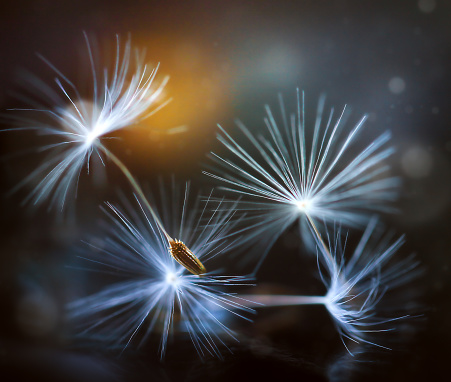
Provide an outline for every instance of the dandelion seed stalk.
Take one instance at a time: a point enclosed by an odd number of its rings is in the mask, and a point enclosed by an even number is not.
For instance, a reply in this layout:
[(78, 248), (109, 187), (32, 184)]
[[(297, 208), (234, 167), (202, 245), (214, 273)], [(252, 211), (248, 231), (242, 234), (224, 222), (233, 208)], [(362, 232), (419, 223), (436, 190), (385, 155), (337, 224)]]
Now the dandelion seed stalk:
[(390, 314), (385, 310), (384, 316), (379, 316), (380, 312), (379, 307), (386, 292), (404, 284), (418, 275), (418, 263), (411, 256), (395, 262), (391, 261), (397, 251), (401, 246), (404, 240), (402, 236), (393, 242), (391, 234), (384, 235), (381, 230), (377, 230), (377, 218), (371, 219), (354, 250), (349, 256), (345, 256), (341, 227), (335, 227), (334, 233), (328, 237), (330, 245), (327, 247), (313, 221), (309, 218), (318, 247), (318, 268), (321, 280), (328, 291), (322, 296), (284, 295), (253, 295), (245, 294), (235, 296), (247, 307), (266, 307), (308, 305), (323, 305), (328, 311), (347, 350), (352, 354), (346, 343), (346, 339), (356, 343), (364, 343), (378, 347), (387, 348), (371, 338), (374, 333), (391, 331), (393, 322), (409, 317), (409, 315)]
[[(351, 151), (367, 119), (366, 114), (350, 129), (345, 128), (349, 114), (345, 106), (339, 114), (332, 107), (327, 114), (325, 97), (321, 96), (318, 102), (315, 121), (310, 129), (306, 124), (305, 116), (304, 93), (296, 89), (296, 109), (291, 114), (286, 110), (282, 96), (279, 96), (280, 118), (267, 105), (264, 121), (265, 133), (251, 131), (240, 121), (235, 122), (250, 145), (249, 149), (221, 127), (218, 139), (230, 153), (226, 157), (211, 152), (211, 159), (216, 163), (211, 172), (203, 171), (209, 176), (222, 182), (224, 190), (241, 196), (240, 204), (253, 223), (247, 228), (254, 233), (252, 237), (273, 236), (272, 244), (290, 224), (305, 217), (323, 247), (329, 252), (313, 220), (321, 220), (328, 224), (336, 222), (349, 227), (363, 227), (375, 211), (393, 211), (386, 203), (397, 199), (399, 180), (390, 175), (389, 165), (384, 162), (393, 154), (394, 149), (388, 145), (392, 134), (388, 131), (381, 134), (355, 155), (351, 155)], [(266, 256), (270, 246), (266, 246), (267, 250), (257, 252), (262, 259)], [(334, 258), (328, 253), (329, 261)], [(260, 260), (256, 269), (262, 264)]]
[[(124, 350), (133, 343), (142, 344), (152, 332), (161, 332), (160, 357), (164, 357), (170, 335), (175, 332), (188, 335), (201, 358), (209, 355), (221, 358), (220, 346), (227, 346), (225, 339), (237, 340), (235, 334), (228, 326), (228, 317), (236, 317), (249, 320), (246, 315), (254, 311), (235, 299), (235, 294), (227, 293), (227, 289), (239, 286), (249, 286), (250, 278), (237, 276), (217, 276), (207, 275), (203, 277), (189, 273), (187, 267), (174, 261), (168, 254), (167, 239), (162, 233), (156, 220), (151, 218), (137, 190), (134, 196), (137, 206), (124, 200), (126, 210), (115, 207), (108, 203), (105, 211), (111, 220), (106, 232), (105, 246), (98, 248), (91, 244), (98, 251), (90, 251), (82, 260), (91, 262), (92, 271), (109, 273), (113, 269), (116, 276), (121, 276), (121, 280), (106, 286), (96, 293), (77, 299), (68, 305), (69, 317), (80, 325), (81, 336), (97, 335), (106, 341), (122, 346)], [(203, 208), (185, 208), (189, 203), (188, 184), (184, 194), (183, 207), (179, 208), (178, 192), (173, 189), (172, 198), (165, 198), (169, 190), (162, 188), (162, 221), (183, 240), (189, 241), (197, 255), (203, 260), (220, 255), (230, 247), (229, 232), (234, 224), (227, 224), (233, 211), (222, 209), (209, 209), (207, 200)], [(194, 200), (194, 206), (198, 206), (202, 199), (199, 194)], [(198, 229), (205, 219), (210, 223)], [(127, 172), (122, 164), (121, 169)]]
[(99, 145), (100, 149), (111, 159), (122, 172), (130, 183), (133, 188), (150, 213), (160, 229), (166, 237), (168, 241), (173, 241), (172, 237), (169, 235), (161, 222), (159, 218), (145, 196), (141, 188), (136, 180), (128, 169), (123, 162), (103, 145)]
[(241, 304), (249, 308), (267, 307), (284, 306), (311, 305), (326, 304), (327, 301), (326, 296), (310, 296), (288, 295), (272, 295), (256, 294), (254, 295), (251, 294), (247, 295), (238, 295), (239, 300)]
[(188, 248), (186, 244), (179, 240), (174, 240), (167, 232), (164, 226), (143, 192), (141, 187), (123, 162), (103, 145), (100, 144), (99, 147), (117, 166), (122, 172), (130, 183), (133, 188), (152, 216), (157, 225), (168, 241), (169, 246), (168, 250), (171, 256), (180, 264), (184, 266), (187, 270), (195, 275), (201, 276), (207, 272), (206, 268), (193, 252)]
[(305, 213), (306, 216), (316, 236), (317, 242), (321, 244), (323, 251), (324, 249), (324, 254), (328, 257), (331, 263), (335, 267), (337, 267), (336, 261), (332, 255), (331, 254), (329, 248), (325, 243), (322, 237), (313, 220), (309, 215), (308, 213)]

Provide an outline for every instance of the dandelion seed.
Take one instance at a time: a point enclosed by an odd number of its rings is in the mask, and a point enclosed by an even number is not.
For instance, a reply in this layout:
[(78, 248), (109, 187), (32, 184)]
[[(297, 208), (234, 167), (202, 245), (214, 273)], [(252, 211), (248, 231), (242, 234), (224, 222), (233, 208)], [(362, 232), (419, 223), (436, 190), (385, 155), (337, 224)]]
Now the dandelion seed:
[(255, 303), (260, 303), (266, 306), (303, 305), (320, 304), (325, 306), (333, 320), (345, 347), (351, 353), (346, 340), (356, 343), (362, 343), (383, 348), (388, 348), (379, 344), (377, 340), (370, 338), (378, 333), (395, 331), (394, 323), (409, 316), (379, 317), (379, 311), (386, 293), (410, 281), (418, 275), (418, 262), (414, 261), (412, 255), (396, 263), (391, 260), (404, 241), (403, 237), (391, 242), (392, 235), (382, 235), (380, 231), (376, 230), (377, 219), (372, 219), (369, 223), (359, 242), (351, 256), (346, 260), (344, 250), (346, 245), (342, 245), (342, 233), (339, 228), (333, 238), (329, 238), (329, 248), (324, 248), (324, 244), (318, 240), (318, 262), (321, 278), (328, 291), (322, 296), (241, 295), (243, 299), (255, 302), (246, 306), (256, 306)]
[[(106, 341), (124, 345), (124, 349), (134, 340), (140, 343), (146, 340), (152, 332), (161, 331), (160, 358), (165, 356), (169, 334), (178, 331), (187, 332), (200, 357), (209, 355), (221, 357), (219, 344), (224, 344), (227, 337), (236, 339), (232, 330), (228, 328), (221, 317), (225, 313), (246, 319), (243, 314), (253, 310), (244, 306), (240, 299), (226, 292), (224, 288), (249, 284), (247, 277), (229, 276), (219, 276), (209, 273), (201, 277), (188, 273), (189, 267), (177, 263), (168, 253), (168, 241), (160, 227), (141, 205), (140, 199), (136, 198), (140, 211), (130, 210), (128, 215), (108, 203), (112, 225), (108, 227), (108, 235), (102, 248), (98, 250), (98, 258), (85, 258), (95, 264), (99, 264), (105, 272), (110, 271), (126, 279), (109, 286), (102, 291), (69, 304), (70, 318), (83, 321), (84, 334), (95, 333), (104, 336)], [(206, 261), (228, 250), (232, 243), (228, 235), (234, 223), (230, 221), (234, 211), (221, 211), (219, 204), (211, 212), (211, 203), (207, 201), (199, 214), (188, 212), (188, 186), (181, 209), (176, 205), (177, 195), (170, 196), (169, 206), (164, 204), (162, 221), (173, 232), (177, 232), (177, 237), (187, 243), (202, 261)], [(193, 212), (200, 206), (200, 199), (196, 197)]]
[(170, 248), (170, 253), (173, 258), (180, 264), (184, 266), (187, 270), (193, 274), (197, 275), (201, 275), (206, 273), (206, 269), (204, 265), (200, 261), (192, 252), (182, 241), (178, 240), (172, 240), (169, 242)]
[(348, 114), (346, 108), (336, 117), (334, 109), (324, 119), (325, 97), (320, 98), (316, 115), (316, 120), (311, 130), (305, 124), (304, 93), (301, 98), (298, 91), (298, 102), (297, 113), (287, 116), (281, 95), (279, 99), (281, 112), (281, 122), (276, 122), (276, 118), (269, 107), (265, 107), (267, 115), (264, 122), (270, 138), (261, 135), (255, 136), (238, 120), (237, 125), (254, 147), (254, 152), (248, 151), (236, 141), (219, 125), (223, 135), (218, 135), (219, 141), (233, 154), (235, 161), (212, 153), (212, 158), (218, 166), (213, 173), (208, 172), (204, 173), (227, 184), (223, 189), (242, 195), (241, 208), (249, 212), (249, 221), (254, 220), (253, 227), (257, 229), (256, 237), (270, 233), (277, 236), (296, 220), (304, 216), (330, 223), (337, 221), (349, 226), (363, 226), (372, 211), (392, 211), (385, 203), (394, 200), (397, 196), (398, 179), (388, 175), (389, 166), (383, 163), (395, 150), (386, 146), (391, 137), (388, 131), (382, 134), (356, 155), (352, 151), (352, 147), (366, 120), (366, 115), (346, 134), (345, 127)]
[[(115, 66), (111, 73), (104, 69), (101, 84), (95, 67), (89, 42), (85, 33), (93, 77), (93, 97), (91, 101), (82, 97), (74, 84), (49, 62), (42, 58), (55, 72), (57, 76), (55, 80), (59, 91), (53, 89), (35, 77), (34, 84), (45, 101), (30, 109), (14, 109), (43, 113), (51, 120), (46, 122), (30, 118), (23, 118), (19, 120), (22, 126), (19, 130), (34, 130), (39, 134), (54, 137), (58, 142), (41, 147), (41, 151), (52, 151), (47, 159), (33, 172), (19, 184), (17, 189), (37, 178), (39, 182), (26, 199), (38, 204), (50, 198), (50, 206), (56, 205), (63, 210), (69, 193), (75, 194), (80, 173), (86, 164), (89, 173), (89, 165), (92, 155), (97, 155), (103, 163), (102, 154), (107, 152), (101, 140), (108, 134), (141, 121), (159, 110), (165, 103), (156, 106), (156, 102), (160, 96), (169, 77), (164, 78), (158, 86), (153, 85), (158, 67), (151, 69), (143, 63), (144, 54), (135, 50), (135, 69), (130, 78), (132, 55), (131, 40), (127, 41), (122, 53), (118, 37)], [(47, 101), (54, 104), (50, 107), (46, 106)]]

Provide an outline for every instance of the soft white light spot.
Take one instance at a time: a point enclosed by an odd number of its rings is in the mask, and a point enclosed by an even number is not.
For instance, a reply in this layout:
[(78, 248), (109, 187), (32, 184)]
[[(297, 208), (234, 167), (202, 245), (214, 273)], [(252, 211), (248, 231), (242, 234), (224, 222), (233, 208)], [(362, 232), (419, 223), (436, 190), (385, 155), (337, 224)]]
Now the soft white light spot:
[(94, 141), (98, 138), (98, 134), (96, 132), (92, 131), (86, 135), (85, 140), (86, 145), (90, 146), (91, 145), (92, 145)]
[(91, 131), (86, 135), (85, 140), (86, 144), (90, 145), (94, 143), (95, 140), (99, 138), (103, 135), (108, 132), (108, 129), (109, 123), (100, 122), (95, 124)]
[(407, 175), (413, 178), (420, 178), (428, 176), (430, 173), (433, 163), (432, 157), (428, 151), (421, 147), (412, 147), (403, 154), (402, 161), (402, 165), (403, 169)]
[(394, 77), (389, 80), (388, 87), (391, 92), (395, 94), (399, 94), (403, 92), (405, 89), (405, 82), (402, 78), (398, 77)]
[(166, 282), (170, 285), (176, 288), (179, 283), (179, 279), (177, 274), (172, 272), (168, 272), (166, 276)]
[(430, 13), (434, 11), (436, 7), (436, 1), (434, 0), (419, 0), (418, 3), (419, 10), (425, 13)]
[(295, 202), (295, 204), (299, 211), (303, 212), (308, 212), (309, 208), (310, 210), (311, 204), (312, 204), (310, 200), (306, 199), (302, 199), (304, 200), (299, 200)]

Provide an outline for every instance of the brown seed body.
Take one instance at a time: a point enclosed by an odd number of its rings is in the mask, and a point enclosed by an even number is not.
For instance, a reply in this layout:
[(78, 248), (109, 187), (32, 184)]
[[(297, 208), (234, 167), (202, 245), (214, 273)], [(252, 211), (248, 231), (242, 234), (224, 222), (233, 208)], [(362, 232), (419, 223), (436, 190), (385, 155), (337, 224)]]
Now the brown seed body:
[(176, 239), (177, 240), (170, 240), (169, 242), (170, 246), (169, 250), (171, 255), (177, 262), (183, 266), (190, 272), (195, 275), (201, 276), (206, 273), (206, 269), (199, 259), (195, 256), (193, 252), (189, 250), (187, 246), (183, 242)]

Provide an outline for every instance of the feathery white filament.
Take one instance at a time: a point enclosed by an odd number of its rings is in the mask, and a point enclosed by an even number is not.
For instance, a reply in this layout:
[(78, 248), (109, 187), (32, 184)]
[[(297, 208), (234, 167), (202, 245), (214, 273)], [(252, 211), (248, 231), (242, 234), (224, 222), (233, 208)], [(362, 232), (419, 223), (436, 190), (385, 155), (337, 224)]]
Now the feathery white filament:
[[(146, 118), (161, 108), (165, 103), (155, 106), (169, 77), (164, 78), (158, 86), (153, 85), (158, 67), (151, 69), (143, 63), (143, 54), (136, 50), (134, 72), (131, 68), (132, 52), (130, 39), (127, 41), (122, 53), (118, 38), (115, 64), (111, 74), (105, 67), (102, 77), (103, 81), (99, 81), (88, 39), (85, 34), (92, 69), (93, 81), (93, 94), (90, 100), (82, 97), (73, 83), (66, 78), (63, 74), (44, 58), (43, 59), (57, 74), (56, 82), (59, 92), (46, 85), (34, 77), (34, 84), (43, 100), (38, 103), (35, 108), (25, 109), (29, 112), (33, 111), (46, 114), (49, 118), (46, 122), (38, 118), (23, 117), (19, 120), (23, 130), (34, 130), (39, 134), (55, 137), (59, 141), (42, 147), (41, 151), (51, 150), (47, 159), (39, 167), (20, 183), (17, 187), (39, 180), (27, 199), (37, 204), (50, 198), (50, 205), (57, 204), (62, 210), (69, 193), (75, 193), (80, 173), (85, 164), (88, 169), (92, 154), (98, 155), (103, 164), (101, 156), (102, 146), (101, 139), (112, 132), (132, 125)], [(52, 101), (50, 108), (45, 105)]]
[(333, 237), (329, 237), (329, 249), (324, 248), (323, 244), (316, 235), (318, 247), (318, 262), (321, 278), (327, 288), (327, 292), (324, 296), (248, 295), (239, 295), (246, 301), (253, 301), (245, 305), (251, 307), (258, 307), (259, 304), (267, 306), (277, 306), (321, 304), (325, 306), (334, 321), (343, 343), (352, 355), (344, 339), (357, 343), (364, 343), (379, 347), (386, 348), (370, 337), (375, 334), (394, 330), (393, 322), (408, 317), (408, 315), (395, 316), (389, 318), (379, 317), (379, 308), (386, 292), (411, 280), (418, 275), (418, 263), (411, 257), (395, 262), (390, 262), (404, 241), (402, 237), (391, 243), (391, 237), (382, 235), (376, 228), (377, 219), (372, 219), (368, 225), (353, 253), (346, 259), (341, 240), (342, 234), (339, 228)]
[[(102, 249), (98, 249), (98, 258), (89, 257), (85, 259), (102, 267), (105, 272), (113, 270), (119, 275), (123, 276), (124, 280), (108, 286), (102, 291), (87, 297), (80, 298), (69, 305), (70, 317), (81, 321), (85, 333), (95, 333), (104, 334), (107, 341), (121, 344), (125, 349), (140, 333), (142, 342), (154, 331), (162, 327), (160, 352), (162, 359), (165, 354), (169, 332), (176, 330), (188, 333), (200, 357), (210, 355), (222, 357), (217, 343), (224, 343), (224, 336), (235, 338), (233, 333), (219, 317), (229, 313), (244, 318), (243, 313), (252, 311), (232, 295), (224, 291), (224, 288), (247, 284), (247, 277), (205, 275), (201, 277), (191, 274), (168, 254), (168, 240), (147, 210), (141, 207), (138, 197), (136, 199), (141, 211), (135, 212), (131, 209), (128, 216), (110, 204), (112, 223)], [(205, 261), (227, 250), (231, 243), (227, 240), (229, 229), (234, 225), (229, 221), (233, 211), (222, 211), (218, 205), (212, 212), (207, 202), (198, 215), (197, 210), (200, 198), (195, 199), (194, 210), (188, 212), (188, 187), (187, 187), (182, 209), (177, 211), (177, 199), (173, 195), (167, 202), (171, 204), (162, 208), (166, 215), (161, 216), (163, 223), (172, 229), (195, 250), (198, 257)], [(166, 198), (167, 192), (162, 191), (162, 195)], [(180, 318), (174, 318), (175, 311)]]
[(304, 97), (297, 90), (297, 110), (295, 114), (287, 115), (282, 97), (279, 97), (281, 114), (280, 122), (266, 105), (265, 129), (267, 134), (253, 133), (240, 121), (235, 122), (246, 137), (253, 149), (248, 150), (220, 126), (219, 141), (228, 149), (231, 158), (212, 153), (212, 158), (218, 166), (214, 172), (203, 172), (227, 185), (223, 189), (241, 195), (240, 208), (248, 212), (247, 219), (251, 228), (255, 228), (255, 237), (272, 235), (277, 236), (293, 222), (307, 214), (310, 218), (328, 223), (339, 221), (342, 225), (355, 226), (364, 226), (373, 211), (391, 211), (391, 207), (384, 204), (397, 198), (398, 179), (389, 175), (389, 166), (383, 162), (395, 151), (392, 147), (387, 147), (391, 134), (387, 130), (364, 148), (356, 153), (351, 153), (358, 134), (362, 131), (366, 116), (362, 117), (350, 131), (346, 132), (345, 127), (348, 114), (346, 108), (336, 116), (334, 109), (324, 117), (325, 101), (324, 95), (319, 100), (315, 121), (311, 128), (305, 123)]

